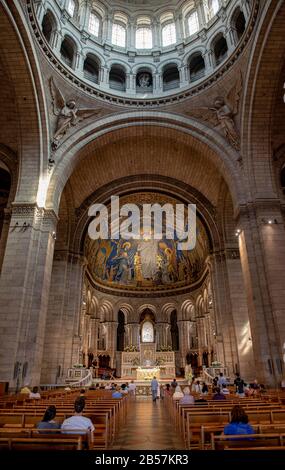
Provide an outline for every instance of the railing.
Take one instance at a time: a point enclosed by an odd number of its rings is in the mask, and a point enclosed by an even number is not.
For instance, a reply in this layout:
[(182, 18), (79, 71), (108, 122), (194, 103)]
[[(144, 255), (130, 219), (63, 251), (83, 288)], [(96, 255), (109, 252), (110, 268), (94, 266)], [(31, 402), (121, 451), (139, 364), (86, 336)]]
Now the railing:
[(214, 377), (210, 375), (210, 374), (205, 367), (204, 369), (203, 367), (203, 378), (206, 383), (207, 383), (213, 384), (213, 381)]
[(92, 384), (93, 378), (92, 369), (90, 369), (85, 377), (76, 382), (72, 383), (71, 382), (68, 386), (73, 388), (85, 386), (89, 386)]

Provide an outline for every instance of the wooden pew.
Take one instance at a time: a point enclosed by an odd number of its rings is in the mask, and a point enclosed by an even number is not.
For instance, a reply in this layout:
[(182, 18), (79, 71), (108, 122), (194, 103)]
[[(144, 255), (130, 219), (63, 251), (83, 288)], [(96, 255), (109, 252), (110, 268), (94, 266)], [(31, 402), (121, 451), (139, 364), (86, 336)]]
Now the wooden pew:
[(245, 436), (230, 435), (212, 436), (211, 445), (211, 450), (224, 450), (227, 448), (237, 448), (245, 450), (249, 448), (263, 447), (272, 446), (276, 447), (283, 446), (284, 442), (285, 434), (253, 434)]

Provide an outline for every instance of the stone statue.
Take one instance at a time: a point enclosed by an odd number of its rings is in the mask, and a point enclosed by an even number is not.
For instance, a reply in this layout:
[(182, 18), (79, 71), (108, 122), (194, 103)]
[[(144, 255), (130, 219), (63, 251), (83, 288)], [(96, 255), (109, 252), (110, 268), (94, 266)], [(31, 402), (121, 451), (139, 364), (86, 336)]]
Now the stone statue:
[(150, 77), (148, 73), (142, 73), (144, 74), (140, 75), (139, 80), (139, 84), (141, 88), (146, 88), (150, 86)]
[(77, 106), (75, 101), (73, 100), (66, 101), (61, 92), (55, 84), (52, 76), (49, 81), (50, 87), (50, 91), (52, 99), (53, 112), (56, 117), (57, 115), (57, 123), (52, 142), (52, 150), (56, 150), (59, 146), (62, 139), (71, 126), (75, 126), (81, 121), (86, 118), (90, 117), (99, 113), (101, 109), (79, 109)]
[(240, 98), (242, 90), (242, 75), (240, 74), (238, 79), (225, 98), (221, 97), (216, 97), (211, 107), (207, 107), (195, 108), (190, 111), (186, 110), (186, 114), (209, 122), (215, 126), (220, 126), (223, 133), (229, 142), (236, 150), (240, 150), (240, 137), (235, 124), (234, 118), (238, 113)]
[(190, 385), (191, 385), (193, 377), (193, 373), (192, 369), (191, 364), (186, 364), (185, 367), (185, 378), (187, 381), (189, 386)]

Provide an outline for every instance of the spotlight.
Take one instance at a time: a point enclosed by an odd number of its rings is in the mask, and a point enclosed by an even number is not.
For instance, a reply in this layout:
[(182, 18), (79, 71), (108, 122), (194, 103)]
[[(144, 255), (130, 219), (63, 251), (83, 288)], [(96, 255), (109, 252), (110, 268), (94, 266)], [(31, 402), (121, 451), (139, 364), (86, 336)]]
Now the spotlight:
[(268, 224), (273, 224), (273, 220), (271, 219), (269, 219), (268, 222)]
[(241, 231), (241, 229), (237, 229), (235, 235), (237, 237), (240, 235)]
[(53, 230), (52, 235), (53, 239), (56, 240), (56, 232), (54, 231)]

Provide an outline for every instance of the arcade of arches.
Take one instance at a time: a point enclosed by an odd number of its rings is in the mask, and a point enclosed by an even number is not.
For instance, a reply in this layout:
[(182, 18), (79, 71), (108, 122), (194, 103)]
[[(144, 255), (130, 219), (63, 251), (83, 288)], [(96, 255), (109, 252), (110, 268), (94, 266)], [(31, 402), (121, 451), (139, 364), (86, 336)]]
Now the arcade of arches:
[[(200, 1), (150, 2), (107, 2), (114, 22), (126, 28), (126, 48), (112, 44), (112, 24), (105, 18), (101, 1), (75, 2), (75, 18), (70, 18), (67, 1), (23, 0), (0, 2), (0, 270), (0, 380), (9, 382), (11, 388), (25, 384), (52, 384), (64, 382), (68, 369), (79, 362), (89, 367), (95, 358), (101, 366), (114, 368), (119, 377), (122, 372), (121, 358), (124, 351), (139, 351), (144, 344), (155, 343), (157, 352), (173, 352), (175, 372), (179, 377), (189, 363), (197, 373), (216, 360), (226, 366), (231, 377), (238, 371), (249, 381), (256, 379), (273, 387), (280, 383), (284, 374), (285, 316), (285, 177), (285, 114), (284, 93), (285, 69), (284, 2), (258, 0), (219, 0), (208, 18), (202, 11)], [(93, 203), (109, 205), (113, 195), (119, 196), (123, 204), (191, 203), (197, 206), (197, 245), (189, 252), (178, 251), (175, 240), (91, 240), (88, 234), (88, 210)], [(153, 46), (151, 50), (136, 49), (129, 32), (137, 24), (147, 28), (148, 20), (135, 18), (137, 10), (143, 19), (153, 16), (155, 2), (158, 18), (172, 18), (176, 27), (175, 45), (160, 45), (159, 19), (153, 20)], [(197, 7), (200, 31), (193, 33), (179, 24), (174, 5), (182, 11), (187, 23), (192, 9)], [(175, 85), (163, 88), (163, 65), (176, 64)], [(119, 89), (109, 86), (114, 65), (118, 72), (124, 70), (126, 84)], [(84, 29), (90, 11), (81, 10), (89, 3), (100, 20), (92, 19), (97, 37)], [(144, 71), (145, 88), (151, 83), (154, 89), (139, 93), (136, 71)], [(94, 53), (96, 60), (87, 62), (91, 76), (82, 71), (88, 53)], [(121, 18), (115, 9), (122, 3)], [(150, 83), (145, 75), (150, 70), (152, 74)]]

